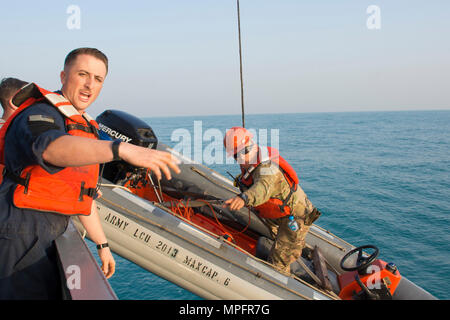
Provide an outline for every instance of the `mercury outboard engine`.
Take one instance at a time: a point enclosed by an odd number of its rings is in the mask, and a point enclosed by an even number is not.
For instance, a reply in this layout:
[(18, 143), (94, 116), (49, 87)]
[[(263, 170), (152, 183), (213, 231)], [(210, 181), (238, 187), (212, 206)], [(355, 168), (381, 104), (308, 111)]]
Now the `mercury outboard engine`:
[[(105, 140), (114, 140), (119, 139), (128, 143), (147, 148), (156, 149), (158, 140), (151, 127), (142, 120), (132, 115), (122, 111), (116, 110), (106, 110), (95, 119), (99, 125), (99, 131), (100, 139)], [(146, 169), (137, 168), (123, 161), (114, 161), (106, 164), (103, 170), (102, 177), (109, 180), (114, 183), (123, 185), (128, 181), (137, 182), (142, 180), (145, 175)]]

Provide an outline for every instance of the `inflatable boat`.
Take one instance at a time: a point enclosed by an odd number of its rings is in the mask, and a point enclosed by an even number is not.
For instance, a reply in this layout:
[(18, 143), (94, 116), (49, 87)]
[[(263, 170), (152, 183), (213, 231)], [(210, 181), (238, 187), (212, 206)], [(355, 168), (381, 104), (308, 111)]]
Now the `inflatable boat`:
[[(133, 167), (122, 161), (108, 163), (102, 170), (100, 183), (102, 195), (96, 202), (102, 224), (112, 251), (149, 271), (206, 299), (305, 299), (309, 300), (344, 299), (435, 299), (432, 295), (407, 279), (396, 265), (379, 259), (379, 249), (373, 245), (356, 247), (317, 225), (312, 225), (306, 239), (306, 246), (300, 258), (291, 265), (291, 273), (282, 273), (266, 261), (274, 238), (269, 226), (270, 222), (262, 218), (251, 208), (244, 208), (238, 211), (228, 210), (222, 202), (240, 193), (231, 180), (209, 168), (188, 158), (159, 142), (151, 127), (143, 121), (122, 111), (107, 110), (97, 118), (103, 139), (119, 139), (142, 146), (170, 152), (179, 159), (181, 172), (173, 175), (171, 181), (163, 178), (159, 181), (146, 169)], [(87, 234), (76, 218), (75, 223), (80, 233)]]

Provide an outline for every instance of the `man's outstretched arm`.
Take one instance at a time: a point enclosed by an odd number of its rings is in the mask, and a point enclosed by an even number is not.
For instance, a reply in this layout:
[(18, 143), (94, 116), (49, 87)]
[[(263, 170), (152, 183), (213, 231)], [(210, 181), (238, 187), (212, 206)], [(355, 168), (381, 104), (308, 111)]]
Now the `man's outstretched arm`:
[[(49, 144), (42, 156), (45, 161), (53, 165), (61, 167), (82, 166), (109, 162), (113, 160), (112, 145), (112, 141), (97, 140), (67, 135), (65, 135), (58, 138)], [(127, 143), (121, 142), (118, 149), (120, 158), (134, 166), (148, 168), (154, 172), (158, 179), (161, 179), (161, 170), (169, 180), (171, 175), (170, 169), (177, 173), (181, 172), (177, 165), (177, 161), (170, 153), (137, 146)]]

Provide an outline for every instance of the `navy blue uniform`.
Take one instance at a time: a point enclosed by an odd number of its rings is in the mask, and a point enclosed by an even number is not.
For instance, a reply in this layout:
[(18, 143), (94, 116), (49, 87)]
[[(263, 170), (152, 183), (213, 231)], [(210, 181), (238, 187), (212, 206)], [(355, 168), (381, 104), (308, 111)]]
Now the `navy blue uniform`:
[[(61, 297), (61, 282), (57, 264), (57, 258), (54, 240), (65, 231), (69, 220), (68, 216), (25, 209), (20, 209), (14, 206), (12, 199), (15, 183), (5, 177), (0, 188), (0, 299), (53, 299)], [(42, 159), (42, 154), (50, 143), (65, 134), (64, 118), (55, 107), (44, 103), (38, 103), (28, 108), (15, 118), (8, 130), (5, 142), (5, 168), (18, 176), (25, 167), (37, 163), (49, 173), (55, 173), (63, 169), (47, 163)], [(29, 117), (33, 115), (41, 115), (44, 117)]]

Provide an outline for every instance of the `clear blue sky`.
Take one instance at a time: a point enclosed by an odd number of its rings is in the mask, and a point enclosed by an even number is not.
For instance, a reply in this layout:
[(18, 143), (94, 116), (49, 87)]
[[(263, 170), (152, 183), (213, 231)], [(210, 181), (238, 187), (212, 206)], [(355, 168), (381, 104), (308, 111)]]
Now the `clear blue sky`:
[[(245, 103), (247, 113), (367, 111), (378, 110), (413, 110), (450, 109), (450, 0), (417, 0), (324, 0), (320, 1), (282, 0), (240, 0), (244, 58)], [(240, 92), (236, 6), (236, 0), (99, 1), (75, 0), (47, 1), (1, 1), (0, 6), (0, 77), (15, 76), (53, 90), (60, 89), (59, 76), (65, 55), (72, 49), (83, 46), (97, 47), (109, 56), (110, 71), (100, 97), (93, 105), (90, 112), (94, 117), (106, 108), (120, 109), (143, 117), (154, 116), (240, 114)], [(370, 4), (380, 7), (381, 30), (369, 30), (365, 24), (369, 16), (365, 11)], [(68, 30), (67, 21), (71, 15), (66, 12), (70, 4), (80, 7), (80, 29)]]

